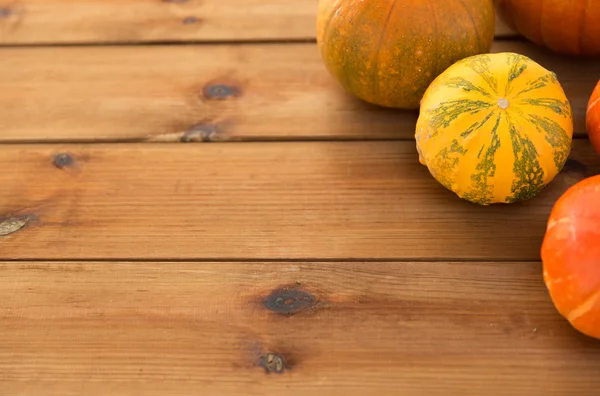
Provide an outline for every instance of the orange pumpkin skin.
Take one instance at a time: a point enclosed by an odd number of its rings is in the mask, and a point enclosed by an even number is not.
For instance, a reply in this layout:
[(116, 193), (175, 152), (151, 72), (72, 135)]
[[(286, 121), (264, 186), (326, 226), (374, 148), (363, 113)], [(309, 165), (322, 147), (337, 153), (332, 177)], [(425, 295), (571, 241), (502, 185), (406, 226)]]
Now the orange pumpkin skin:
[(317, 42), (324, 64), (337, 81), (352, 95), (370, 103), (385, 107), (411, 109), (418, 109), (421, 97), (433, 79), (456, 61), (474, 55), (490, 52), (494, 40), (495, 16), (492, 0), (404, 0), (400, 1), (384, 0), (319, 0), (317, 18)]
[(587, 110), (586, 123), (587, 127), (588, 135), (593, 146), (598, 154), (600, 154), (600, 80), (594, 90), (589, 100)]
[(586, 335), (600, 339), (600, 174), (583, 180), (571, 187), (557, 200), (550, 214), (541, 250), (544, 280), (554, 305), (560, 314), (566, 318), (574, 328)]
[(594, 56), (600, 55), (600, 1), (594, 0), (494, 0), (495, 7), (501, 19), (511, 28), (533, 42), (560, 54)]

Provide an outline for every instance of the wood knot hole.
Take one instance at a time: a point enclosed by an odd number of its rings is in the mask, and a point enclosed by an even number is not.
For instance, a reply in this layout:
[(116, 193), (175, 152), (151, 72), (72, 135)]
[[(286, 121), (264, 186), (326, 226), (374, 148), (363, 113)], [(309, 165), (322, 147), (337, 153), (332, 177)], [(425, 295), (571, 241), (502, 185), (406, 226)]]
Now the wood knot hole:
[(306, 292), (298, 290), (279, 289), (272, 292), (266, 299), (264, 303), (266, 308), (276, 313), (288, 315), (297, 313), (305, 309), (313, 307), (315, 300), (314, 296)]
[(12, 9), (11, 9), (7, 7), (0, 7), (0, 18), (6, 18), (10, 17), (13, 13)]
[(30, 216), (19, 216), (17, 217), (12, 217), (0, 218), (0, 236), (7, 236), (17, 232), (28, 224), (31, 219)]
[(258, 363), (260, 366), (264, 368), (266, 373), (275, 373), (280, 374), (284, 372), (286, 367), (285, 366), (285, 362), (282, 356), (278, 354), (274, 353), (268, 353), (268, 354), (261, 356)]
[(204, 88), (203, 93), (206, 98), (218, 100), (222, 100), (227, 99), (231, 97), (238, 96), (239, 92), (236, 88), (225, 84), (216, 84), (214, 85), (210, 85)]
[(204, 124), (200, 125), (197, 125), (183, 134), (179, 141), (186, 143), (189, 142), (209, 142), (213, 141), (218, 140), (217, 137), (219, 133), (219, 129), (216, 125), (208, 124)]
[(193, 24), (199, 21), (198, 18), (191, 16), (184, 18), (182, 22), (187, 25), (189, 24)]
[(73, 157), (68, 153), (60, 153), (56, 155), (55, 154), (53, 161), (54, 166), (59, 169), (64, 169), (64, 168), (73, 166), (73, 165), (75, 161)]

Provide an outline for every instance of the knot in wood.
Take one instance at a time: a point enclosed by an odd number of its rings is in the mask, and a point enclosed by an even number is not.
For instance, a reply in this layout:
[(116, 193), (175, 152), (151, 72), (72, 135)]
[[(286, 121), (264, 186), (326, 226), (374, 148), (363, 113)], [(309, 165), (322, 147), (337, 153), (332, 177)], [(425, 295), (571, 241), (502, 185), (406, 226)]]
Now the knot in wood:
[(311, 294), (300, 290), (293, 290), (279, 289), (273, 291), (266, 299), (264, 304), (266, 308), (274, 312), (282, 314), (293, 314), (313, 306), (315, 299)]
[(0, 217), (0, 237), (7, 236), (17, 232), (28, 224), (31, 219), (31, 216), (20, 216), (16, 217), (8, 217), (4, 218)]
[(59, 153), (54, 157), (53, 162), (54, 166), (57, 168), (61, 169), (72, 166), (73, 165), (75, 161), (73, 157), (68, 153)]
[(219, 100), (223, 100), (232, 97), (237, 96), (239, 92), (236, 88), (225, 84), (216, 84), (210, 85), (205, 87), (203, 92), (205, 97), (211, 99)]
[(259, 360), (258, 364), (265, 369), (265, 372), (270, 373), (275, 373), (280, 374), (285, 371), (285, 363), (283, 358), (281, 355), (274, 353), (268, 353), (268, 354), (261, 356)]
[(6, 18), (10, 17), (13, 13), (12, 9), (11, 9), (7, 7), (0, 7), (0, 18)]
[(190, 16), (183, 19), (183, 24), (193, 24), (199, 21), (198, 18), (191, 16)]

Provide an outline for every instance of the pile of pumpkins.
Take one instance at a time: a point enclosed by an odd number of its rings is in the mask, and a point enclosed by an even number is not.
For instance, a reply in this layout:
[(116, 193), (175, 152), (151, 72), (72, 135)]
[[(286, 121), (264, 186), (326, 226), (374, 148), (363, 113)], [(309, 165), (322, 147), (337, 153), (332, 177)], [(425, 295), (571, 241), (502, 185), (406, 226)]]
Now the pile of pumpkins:
[[(571, 106), (556, 74), (524, 55), (510, 52), (492, 53), (497, 15), (512, 29), (536, 45), (566, 57), (598, 58), (598, 76), (600, 80), (600, 1), (578, 0), (548, 1), (540, 0), (319, 0), (317, 23), (317, 41), (324, 64), (334, 78), (351, 94), (367, 102), (384, 107), (419, 110), (415, 131), (416, 148), (419, 160), (436, 180), (461, 198), (480, 205), (519, 202), (535, 197), (562, 169), (571, 151), (574, 125)], [(541, 250), (545, 283), (556, 309), (577, 329), (586, 335), (600, 339), (600, 175), (583, 180), (569, 188), (556, 202), (550, 214)], [(600, 81), (591, 88), (586, 117), (587, 132), (594, 148), (600, 155)]]

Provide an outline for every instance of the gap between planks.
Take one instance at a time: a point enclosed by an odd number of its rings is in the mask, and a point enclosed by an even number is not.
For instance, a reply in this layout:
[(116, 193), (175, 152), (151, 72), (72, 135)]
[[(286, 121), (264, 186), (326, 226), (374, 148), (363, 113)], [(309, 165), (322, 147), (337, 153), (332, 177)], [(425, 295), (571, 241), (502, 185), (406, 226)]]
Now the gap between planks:
[[(317, 44), (316, 38), (278, 39), (272, 39), (250, 40), (241, 40), (191, 41), (156, 41), (146, 42), (142, 41), (138, 42), (103, 42), (63, 43), (59, 42), (53, 43), (12, 43), (0, 44), (0, 48), (76, 48), (99, 47), (148, 47), (171, 46), (203, 46), (207, 47), (216, 46), (227, 45), (231, 46), (240, 45), (248, 46), (259, 45), (304, 44)], [(517, 42), (528, 43), (530, 42), (521, 36), (498, 36), (494, 41), (498, 43), (504, 43)]]

